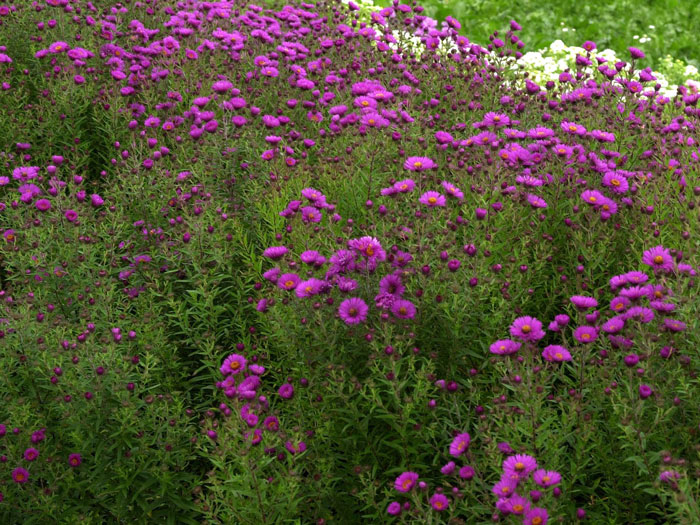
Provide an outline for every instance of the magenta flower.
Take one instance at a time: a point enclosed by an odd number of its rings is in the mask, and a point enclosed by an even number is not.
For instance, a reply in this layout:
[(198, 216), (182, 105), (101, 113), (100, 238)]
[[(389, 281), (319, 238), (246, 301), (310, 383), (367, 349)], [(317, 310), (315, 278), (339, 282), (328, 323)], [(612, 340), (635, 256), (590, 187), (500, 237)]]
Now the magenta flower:
[(535, 507), (530, 509), (525, 515), (523, 522), (523, 525), (546, 525), (548, 517), (547, 509)]
[(78, 466), (82, 463), (82, 459), (80, 454), (78, 453), (73, 453), (69, 455), (68, 462), (70, 466), (74, 468)]
[(660, 245), (643, 252), (642, 263), (651, 267), (655, 270), (666, 271), (673, 270), (674, 265), (672, 256), (669, 251)]
[(449, 447), (449, 453), (454, 457), (458, 457), (462, 455), (468, 449), (471, 439), (469, 433), (461, 433), (456, 436), (451, 443)]
[(532, 456), (521, 454), (516, 454), (504, 460), (503, 465), (503, 471), (506, 476), (516, 476), (520, 479), (524, 479), (528, 477), (529, 473), (537, 469), (537, 462)]
[(553, 362), (558, 362), (571, 361), (572, 357), (570, 353), (567, 349), (562, 346), (558, 345), (550, 345), (545, 347), (541, 355), (546, 361)]
[(598, 303), (596, 299), (591, 297), (585, 296), (581, 296), (577, 295), (571, 297), (570, 300), (574, 306), (579, 309), (584, 310), (597, 307)]
[(366, 303), (362, 299), (355, 297), (344, 300), (340, 305), (338, 312), (340, 317), (346, 324), (351, 325), (358, 324), (365, 321), (369, 309)]
[[(348, 247), (355, 250), (365, 257), (369, 259), (383, 261), (386, 259), (386, 253), (383, 249), (380, 243), (375, 237), (365, 236), (358, 239), (351, 239), (348, 243)], [(331, 262), (333, 262), (333, 258), (331, 258)]]
[(29, 472), (25, 469), (21, 467), (18, 467), (13, 470), (11, 475), (14, 482), (19, 484), (23, 484), (27, 482), (29, 477)]
[(390, 515), (395, 516), (400, 514), (402, 509), (401, 505), (398, 501), (393, 501), (388, 505), (387, 509), (387, 513)]
[(30, 447), (31, 448), (27, 448), (24, 452), (24, 459), (27, 461), (33, 461), (38, 457), (39, 453), (39, 452), (36, 448)]
[(414, 319), (416, 312), (416, 308), (411, 301), (403, 299), (396, 299), (393, 303), (391, 307), (391, 311), (397, 318), (402, 319)]
[(595, 327), (583, 325), (578, 327), (574, 332), (574, 337), (578, 342), (586, 344), (590, 343), (596, 340), (598, 336), (598, 333)]
[(554, 471), (549, 471), (542, 469), (540, 469), (533, 472), (533, 479), (535, 483), (543, 487), (549, 487), (561, 483), (561, 476), (558, 472)]
[(416, 484), (419, 477), (418, 473), (408, 471), (404, 472), (397, 477), (394, 484), (394, 488), (399, 492), (406, 493), (410, 491)]
[(294, 390), (293, 386), (289, 383), (284, 383), (286, 384), (281, 385), (279, 389), (278, 390), (278, 394), (284, 399), (290, 399), (292, 398), (294, 394)]
[(530, 205), (534, 208), (547, 208), (547, 204), (545, 200), (538, 196), (533, 194), (527, 194), (527, 200)]
[(245, 370), (247, 362), (245, 358), (241, 355), (237, 354), (230, 354), (224, 361), (220, 368), (220, 372), (224, 375), (235, 375)]
[(444, 188), (448, 195), (456, 198), (461, 201), (465, 197), (462, 191), (451, 183), (446, 181), (442, 181), (442, 187)]
[(51, 202), (47, 199), (40, 199), (35, 202), (35, 207), (40, 211), (48, 211), (51, 207)]
[(510, 334), (515, 337), (524, 341), (536, 341), (541, 339), (546, 335), (542, 329), (542, 324), (538, 319), (528, 316), (524, 316), (516, 319), (510, 327)]
[(77, 220), (78, 216), (77, 212), (71, 209), (68, 209), (64, 214), (65, 218), (70, 222), (74, 222)]
[(435, 191), (427, 191), (420, 197), (419, 202), (429, 207), (434, 207), (438, 206), (443, 207), (446, 205), (446, 197)]
[(441, 512), (447, 509), (449, 505), (449, 499), (443, 494), (439, 493), (435, 493), (430, 499), (429, 501), (433, 509), (439, 512)]
[(517, 484), (516, 481), (504, 474), (501, 478), (499, 482), (496, 483), (492, 489), (492, 492), (498, 497), (507, 497), (511, 496), (514, 492)]
[(311, 278), (307, 280), (300, 282), (295, 289), (295, 293), (297, 297), (302, 298), (309, 297), (320, 293), (326, 282), (316, 278)]
[(404, 163), (404, 168), (410, 171), (423, 171), (431, 169), (437, 166), (435, 162), (431, 159), (426, 157), (408, 157)]
[(280, 275), (277, 281), (278, 287), (284, 290), (290, 291), (295, 290), (298, 285), (301, 281), (298, 275), (290, 273)]
[(643, 384), (639, 386), (639, 394), (641, 399), (645, 399), (649, 397), (653, 394), (653, 390), (649, 385)]
[(521, 348), (522, 343), (516, 342), (512, 340), (507, 339), (505, 340), (499, 340), (495, 342), (490, 345), (490, 352), (494, 354), (501, 355), (509, 355), (517, 352)]
[(395, 191), (401, 193), (406, 193), (412, 191), (415, 187), (415, 182), (411, 179), (403, 179), (405, 180), (398, 181), (392, 186)]
[(503, 507), (506, 511), (515, 515), (522, 515), (530, 509), (530, 501), (524, 497), (517, 494), (513, 494), (512, 496), (505, 501)]
[(626, 178), (618, 173), (613, 171), (614, 172), (608, 172), (604, 175), (603, 180), (603, 185), (610, 188), (613, 192), (619, 194), (623, 194), (627, 192), (629, 188), (629, 184)]

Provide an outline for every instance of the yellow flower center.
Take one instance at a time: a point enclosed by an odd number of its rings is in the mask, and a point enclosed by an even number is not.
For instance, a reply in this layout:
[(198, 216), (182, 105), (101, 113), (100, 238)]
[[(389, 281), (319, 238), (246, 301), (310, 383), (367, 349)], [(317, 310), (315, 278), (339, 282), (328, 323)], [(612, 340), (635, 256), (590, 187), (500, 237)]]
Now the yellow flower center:
[(402, 184), (400, 187), (400, 189), (404, 190), (408, 188), (408, 185), (406, 184)]
[(577, 126), (575, 125), (569, 125), (569, 130), (571, 131), (575, 131), (577, 130)]
[(617, 187), (620, 186), (620, 181), (616, 179), (612, 179), (611, 182), (612, 185)]
[(402, 315), (406, 315), (407, 311), (408, 310), (404, 307), (400, 307), (399, 309), (399, 313)]
[(545, 482), (549, 482), (551, 478), (549, 478), (551, 477), (546, 475), (541, 479)]
[(361, 105), (366, 107), (367, 106), (369, 105), (369, 102), (365, 100), (366, 101), (362, 101), (361, 104)]
[(661, 298), (663, 297), (663, 293), (660, 291), (658, 290), (654, 292), (654, 296), (657, 298)]
[(17, 481), (23, 481), (25, 477), (24, 474), (20, 473), (17, 473), (16, 476)]
[(369, 124), (374, 124), (375, 122), (375, 120), (374, 119), (370, 119), (368, 120)]
[(61, 51), (62, 50), (62, 46), (60, 45), (58, 45), (54, 48), (58, 51)]
[[(529, 333), (531, 330), (531, 326), (526, 324), (521, 327), (521, 331), (524, 333)], [(516, 466), (517, 468), (517, 465)]]
[(443, 503), (440, 501), (436, 501), (434, 504), (435, 508), (440, 509), (444, 508), (443, 507)]
[(596, 197), (592, 196), (590, 196), (588, 200), (589, 200), (589, 202), (595, 203), (597, 201)]
[(519, 504), (516, 504), (512, 506), (515, 513), (519, 513), (523, 511), (524, 509), (523, 505)]
[(428, 198), (428, 202), (432, 204), (436, 203), (437, 202), (437, 198), (433, 197), (429, 197), (431, 198)]
[(525, 466), (524, 463), (520, 462), (517, 462), (515, 465), (515, 470), (520, 471), (524, 470)]
[(402, 488), (406, 490), (410, 487), (411, 483), (411, 481), (409, 478), (402, 483)]
[(374, 250), (372, 246), (367, 246), (365, 250), (366, 255), (371, 256), (374, 254)]
[(240, 367), (240, 363), (239, 362), (234, 360), (229, 365), (230, 369), (235, 370), (236, 370)]
[(555, 356), (557, 359), (561, 359), (563, 358), (563, 354), (561, 352), (557, 352), (555, 355)]
[(358, 312), (356, 308), (351, 308), (349, 309), (349, 313), (352, 317), (353, 316), (357, 315)]
[(586, 333), (585, 333), (581, 335), (581, 338), (584, 340), (589, 340), (590, 338), (590, 334)]
[(659, 264), (661, 264), (663, 261), (663, 257), (660, 255), (658, 255), (654, 257), (654, 263)]
[(510, 492), (510, 487), (506, 485), (502, 487), (501, 492), (504, 494), (506, 494)]
[(285, 287), (292, 287), (294, 285), (294, 281), (292, 280), (288, 280), (284, 283)]
[(541, 525), (542, 523), (542, 518), (538, 516), (535, 516), (531, 521), (532, 525)]
[(422, 167), (422, 163), (423, 162), (417, 161), (413, 163), (413, 165), (415, 168), (419, 168)]

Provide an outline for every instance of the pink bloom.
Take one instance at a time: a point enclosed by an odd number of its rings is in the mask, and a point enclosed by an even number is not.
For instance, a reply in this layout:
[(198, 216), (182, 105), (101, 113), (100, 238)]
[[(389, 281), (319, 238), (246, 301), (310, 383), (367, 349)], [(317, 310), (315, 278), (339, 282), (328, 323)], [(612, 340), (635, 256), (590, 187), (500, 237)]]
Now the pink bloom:
[(419, 202), (429, 207), (434, 207), (438, 206), (443, 207), (446, 205), (446, 197), (437, 192), (433, 191), (429, 191), (420, 196)]

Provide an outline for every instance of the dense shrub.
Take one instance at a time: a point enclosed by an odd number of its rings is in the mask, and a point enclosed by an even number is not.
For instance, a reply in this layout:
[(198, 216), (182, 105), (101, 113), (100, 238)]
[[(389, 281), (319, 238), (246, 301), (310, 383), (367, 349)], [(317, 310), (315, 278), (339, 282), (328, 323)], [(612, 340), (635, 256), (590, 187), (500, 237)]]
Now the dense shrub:
[[(206, 523), (391, 522), (441, 523), (522, 522), (694, 523), (698, 514), (698, 294), (697, 290), (698, 178), (697, 96), (680, 87), (673, 99), (661, 96), (639, 50), (630, 47), (629, 67), (597, 59), (594, 43), (545, 90), (511, 64), (522, 56), (521, 28), (515, 21), (484, 48), (469, 42), (451, 17), (439, 28), (416, 6), (398, 4), (370, 15), (334, 2), (259, 5), (228, 1), (91, 3), (49, 0), (0, 9), (1, 104), (0, 247), (2, 374), (0, 512), (6, 523)], [(394, 31), (419, 37), (426, 49), (419, 58), (407, 51), (410, 41), (393, 38)]]

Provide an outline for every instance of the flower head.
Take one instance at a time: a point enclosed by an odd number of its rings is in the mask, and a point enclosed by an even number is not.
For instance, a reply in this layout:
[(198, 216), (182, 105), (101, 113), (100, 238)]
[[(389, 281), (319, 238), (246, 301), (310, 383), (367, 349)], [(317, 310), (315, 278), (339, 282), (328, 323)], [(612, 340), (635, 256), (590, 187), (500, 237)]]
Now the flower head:
[(555, 362), (571, 361), (572, 357), (570, 353), (567, 349), (562, 346), (558, 345), (550, 345), (545, 347), (542, 353), (542, 356), (546, 361)]
[(516, 454), (504, 460), (503, 465), (503, 470), (506, 476), (517, 476), (518, 479), (523, 479), (527, 478), (530, 472), (534, 471), (537, 467), (537, 462), (532, 456), (521, 454)]
[(461, 433), (455, 437), (450, 445), (449, 450), (450, 455), (454, 457), (458, 457), (466, 451), (469, 446), (471, 439), (469, 433)]
[(673, 270), (674, 265), (672, 256), (668, 250), (660, 245), (643, 252), (642, 263), (651, 267), (655, 270), (666, 271)]
[(341, 319), (348, 325), (358, 324), (365, 321), (369, 309), (366, 303), (360, 298), (355, 297), (344, 300), (340, 305), (338, 312)]
[(431, 159), (426, 157), (408, 157), (404, 163), (404, 168), (410, 171), (423, 171), (431, 169), (437, 166), (435, 162)]
[(419, 477), (418, 473), (408, 471), (404, 472), (397, 477), (394, 484), (394, 488), (399, 492), (406, 493), (410, 491), (416, 484)]
[(446, 204), (446, 198), (441, 194), (435, 191), (427, 191), (420, 197), (419, 202), (429, 207), (444, 207)]
[(429, 500), (432, 507), (435, 511), (441, 512), (447, 509), (449, 505), (449, 499), (443, 494), (439, 493), (435, 493)]
[(542, 324), (538, 319), (528, 316), (516, 318), (510, 328), (510, 334), (514, 337), (518, 338), (524, 341), (536, 341), (542, 339), (545, 335), (542, 329)]

